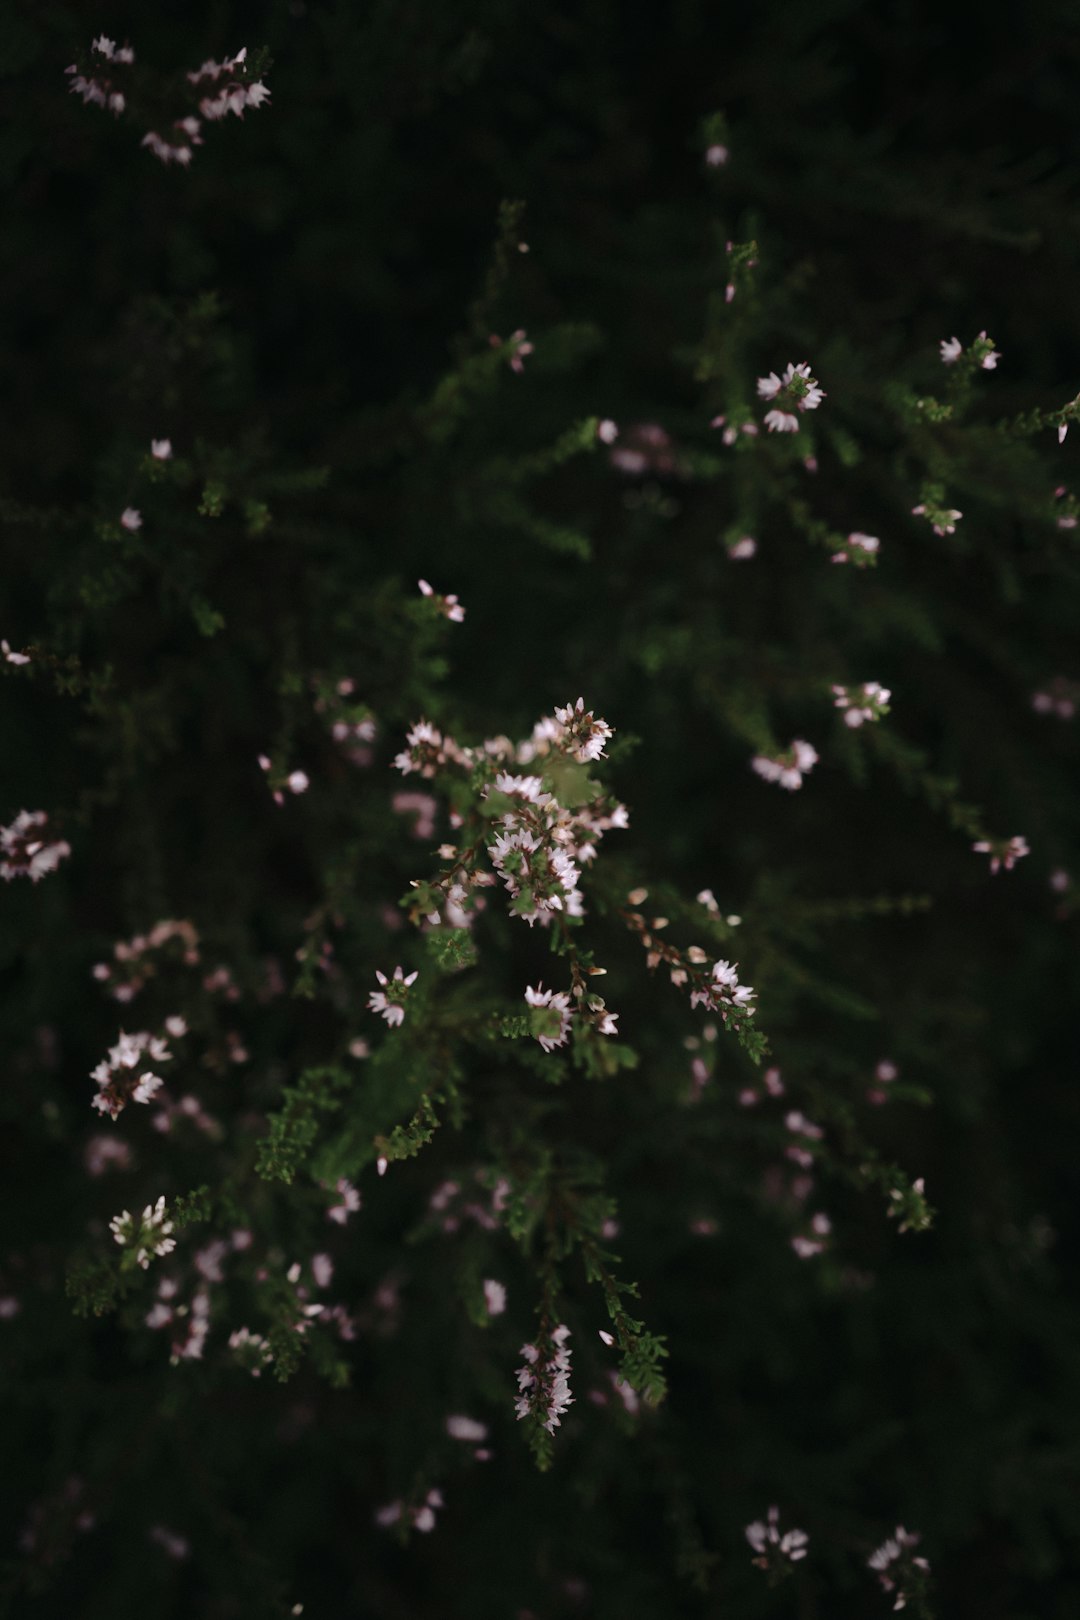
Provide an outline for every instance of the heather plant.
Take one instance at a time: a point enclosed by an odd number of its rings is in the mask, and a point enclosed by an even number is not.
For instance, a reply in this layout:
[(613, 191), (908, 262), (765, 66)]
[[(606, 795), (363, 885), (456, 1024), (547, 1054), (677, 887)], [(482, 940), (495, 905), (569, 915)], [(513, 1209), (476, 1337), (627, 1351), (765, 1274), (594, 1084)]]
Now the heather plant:
[(477, 8), (196, 7), (182, 17), (100, 16), (87, 29), (54, 6), (14, 24), (11, 69), (23, 116), (0, 150), (14, 196), (3, 270), (21, 341), (2, 473), (0, 931), (6, 1061), (0, 1334), (9, 1473), (0, 1496), (0, 1601), (12, 1615), (448, 1615), (519, 1620), (604, 1613), (686, 1615), (1071, 1615), (1080, 1535), (1072, 1177), (1078, 532), (1068, 428), (1080, 419), (1073, 309), (1058, 297), (1077, 254), (1074, 153), (1039, 167), (1063, 82), (1032, 11), (1029, 61), (991, 33), (979, 48), (1027, 114), (1011, 166), (962, 141), (949, 82), (931, 70), (925, 131), (895, 98), (868, 110), (859, 87), (887, 47), (856, 8), (773, 8), (720, 30), (708, 6), (674, 8), (669, 35), (598, 4), (530, 9), (489, 0)]

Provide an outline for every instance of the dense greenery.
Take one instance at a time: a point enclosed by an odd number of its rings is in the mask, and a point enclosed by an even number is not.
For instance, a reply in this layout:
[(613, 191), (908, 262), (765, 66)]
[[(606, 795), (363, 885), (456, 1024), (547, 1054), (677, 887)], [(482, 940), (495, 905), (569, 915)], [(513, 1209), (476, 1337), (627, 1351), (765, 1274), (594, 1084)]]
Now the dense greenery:
[[(1073, 1620), (1080, 1599), (1080, 1308), (1077, 1301), (1077, 738), (1080, 576), (1072, 405), (1080, 379), (1078, 151), (1071, 7), (1037, 0), (1000, 26), (927, 4), (616, 5), (609, 0), (116, 5), (106, 12), (41, 0), (4, 20), (1, 281), (11, 331), (0, 481), (2, 826), (33, 810), (70, 849), (53, 872), (1, 886), (0, 1612), (33, 1620), (279, 1616), (505, 1620), (618, 1615), (856, 1620), (892, 1609), (867, 1560), (899, 1522), (922, 1536), (908, 1611), (989, 1620)], [(487, 858), (536, 774), (577, 841), (585, 917), (549, 912), (521, 857)], [(189, 162), (163, 162), (140, 141), (198, 109), (188, 71), (248, 45), (235, 82), (270, 90), (240, 118), (205, 116)], [(175, 1019), (156, 1094), (95, 1113), (92, 1071), (124, 1031), (159, 1036)], [(540, 1408), (514, 1419), (523, 1342), (551, 1361), (566, 1323), (574, 1403), (551, 1434)], [(757, 380), (804, 360), (826, 395), (790, 432), (766, 432)], [(744, 1531), (772, 1505), (810, 1536), (806, 1558), (757, 1569)], [(141, 1266), (109, 1222), (165, 1197), (175, 1247)], [(577, 749), (566, 734), (510, 750), (577, 695), (615, 734)], [(794, 792), (752, 770), (799, 738), (821, 756)], [(716, 959), (733, 961), (755, 999), (691, 1008)], [(425, 770), (393, 766), (421, 718), (455, 741)], [(888, 713), (847, 725), (832, 688), (887, 687)], [(125, 88), (118, 113), (72, 94), (67, 65)], [(570, 996), (572, 1039), (558, 1046), (559, 1010), (523, 999), (539, 985)], [(135, 49), (131, 65), (90, 49), (97, 30)], [(489, 1431), (480, 1451), (445, 1426), (464, 1414)], [(399, 1026), (367, 1006), (372, 991), (404, 1006)], [(1031, 854), (992, 874), (1017, 836)]]

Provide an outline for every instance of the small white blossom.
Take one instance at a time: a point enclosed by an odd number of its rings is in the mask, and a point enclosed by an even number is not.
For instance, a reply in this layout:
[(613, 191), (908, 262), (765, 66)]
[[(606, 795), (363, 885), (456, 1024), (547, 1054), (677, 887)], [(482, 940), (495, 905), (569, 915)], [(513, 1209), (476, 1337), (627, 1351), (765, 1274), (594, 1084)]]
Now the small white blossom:
[(488, 1433), (487, 1426), (465, 1415), (451, 1415), (446, 1418), (446, 1431), (451, 1438), (473, 1444), (481, 1444), (486, 1440)]
[(419, 579), (418, 585), (422, 595), (431, 599), (442, 614), (449, 620), (455, 622), (463, 622), (466, 610), (455, 594), (439, 595), (425, 579)]
[(401, 965), (395, 968), (392, 981), (376, 969), (376, 977), (383, 989), (369, 994), (368, 1008), (382, 1016), (391, 1027), (403, 1024), (408, 990), (418, 977), (418, 970), (405, 977)]
[(566, 739), (572, 746), (575, 758), (582, 763), (596, 760), (602, 757), (604, 745), (613, 735), (613, 729), (602, 719), (595, 719), (591, 711), (585, 711), (583, 698), (579, 697), (576, 704), (555, 709), (555, 718), (566, 730)]
[(857, 687), (832, 686), (836, 707), (844, 712), (845, 723), (852, 728), (857, 728), (868, 722), (875, 722), (887, 713), (891, 692), (874, 680)]
[(485, 1305), (489, 1317), (499, 1316), (505, 1312), (507, 1299), (507, 1291), (504, 1285), (498, 1280), (489, 1278), (483, 1280), (483, 1290)]
[(1001, 869), (1008, 871), (1013, 868), (1017, 860), (1028, 855), (1030, 850), (1025, 838), (1018, 835), (1006, 840), (984, 840), (976, 842), (973, 846), (974, 852), (990, 854), (991, 873), (995, 874)]
[(772, 409), (765, 414), (764, 421), (766, 428), (771, 432), (778, 432), (793, 433), (799, 430), (798, 418), (793, 414), (776, 409)]
[(136, 1071), (147, 1056), (155, 1064), (171, 1060), (171, 1054), (164, 1039), (144, 1031), (128, 1034), (121, 1031), (117, 1044), (109, 1050), (107, 1058), (97, 1065), (91, 1076), (99, 1088), (90, 1105), (115, 1120), (129, 1101), (149, 1103), (162, 1085), (161, 1079), (151, 1071), (144, 1070), (136, 1077)]
[(918, 1580), (917, 1572), (924, 1575), (929, 1572), (930, 1565), (924, 1557), (913, 1555), (921, 1539), (919, 1534), (906, 1531), (903, 1526), (898, 1526), (893, 1535), (885, 1540), (871, 1555), (867, 1562), (869, 1568), (876, 1573), (883, 1590), (890, 1594), (896, 1590), (897, 1596), (893, 1606), (894, 1612), (904, 1609), (907, 1604), (907, 1588), (913, 1579)]
[(826, 395), (810, 372), (809, 364), (804, 362), (799, 364), (789, 363), (781, 379), (775, 371), (757, 380), (758, 397), (775, 403), (773, 408), (767, 412), (764, 419), (765, 426), (771, 432), (797, 432), (800, 427), (797, 414), (817, 408)]
[(806, 1557), (809, 1538), (802, 1529), (794, 1529), (781, 1533), (779, 1526), (779, 1509), (775, 1506), (770, 1506), (765, 1521), (756, 1521), (746, 1527), (744, 1532), (747, 1540), (757, 1555), (752, 1561), (758, 1568), (775, 1569), (797, 1562)]
[(525, 998), (530, 1007), (550, 1009), (552, 1016), (536, 1036), (544, 1050), (549, 1052), (555, 1048), (566, 1044), (571, 1024), (570, 1002), (568, 993), (526, 987)]
[(801, 739), (794, 739), (788, 750), (774, 756), (758, 755), (751, 762), (751, 768), (766, 781), (776, 783), (787, 791), (794, 791), (801, 787), (804, 778), (818, 761), (819, 756), (810, 744)]
[(151, 442), (151, 454), (154, 459), (163, 461), (171, 458), (173, 453), (171, 442), (168, 438), (158, 440), (154, 438)]
[(173, 1224), (167, 1217), (165, 1198), (161, 1195), (154, 1206), (146, 1205), (138, 1222), (125, 1210), (110, 1222), (110, 1228), (117, 1243), (134, 1251), (136, 1263), (143, 1269), (147, 1269), (151, 1259), (166, 1255), (175, 1248), (175, 1241), (171, 1236)]
[(48, 815), (42, 811), (31, 812), (22, 810), (9, 827), (0, 827), (0, 876), (6, 883), (16, 877), (27, 876), (35, 884), (44, 876), (56, 870), (60, 862), (71, 855), (70, 845), (64, 840), (51, 839), (44, 834), (48, 821)]
[(126, 507), (121, 515), (120, 520), (121, 526), (130, 532), (135, 532), (142, 527), (142, 518), (139, 511), (131, 507)]
[(757, 549), (757, 540), (750, 536), (744, 536), (727, 548), (727, 554), (730, 560), (747, 560), (755, 556)]

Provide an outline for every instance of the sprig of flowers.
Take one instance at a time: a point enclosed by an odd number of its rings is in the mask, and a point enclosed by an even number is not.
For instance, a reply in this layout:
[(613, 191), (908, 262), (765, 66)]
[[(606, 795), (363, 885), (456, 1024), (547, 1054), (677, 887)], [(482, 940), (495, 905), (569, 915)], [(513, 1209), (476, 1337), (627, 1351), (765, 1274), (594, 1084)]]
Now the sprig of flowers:
[(759, 754), (752, 759), (751, 768), (767, 782), (775, 783), (788, 791), (794, 791), (800, 788), (804, 778), (818, 761), (819, 756), (811, 744), (801, 739), (794, 739), (788, 749), (774, 755)]
[(893, 1607), (894, 1612), (906, 1608), (909, 1596), (923, 1595), (930, 1566), (925, 1557), (915, 1555), (914, 1550), (921, 1542), (919, 1533), (907, 1532), (903, 1526), (898, 1526), (892, 1536), (888, 1538), (868, 1558), (868, 1567), (876, 1573), (884, 1592), (897, 1594)]
[(383, 989), (369, 993), (368, 1004), (369, 1010), (379, 1013), (391, 1027), (399, 1027), (404, 1021), (409, 989), (418, 978), (418, 969), (406, 976), (400, 964), (394, 971), (393, 978), (389, 979), (380, 971), (376, 969), (376, 978)]
[(553, 1434), (574, 1399), (570, 1387), (571, 1353), (566, 1342), (570, 1336), (570, 1328), (561, 1323), (547, 1338), (541, 1338), (540, 1343), (526, 1343), (520, 1350), (525, 1364), (517, 1371), (518, 1395), (514, 1405), (518, 1421), (533, 1416), (549, 1434)]
[(131, 1034), (121, 1033), (118, 1043), (110, 1049), (107, 1058), (97, 1065), (90, 1075), (99, 1088), (90, 1105), (115, 1121), (128, 1102), (148, 1104), (164, 1083), (151, 1069), (142, 1067), (145, 1060), (158, 1064), (171, 1060), (172, 1056), (163, 1037), (142, 1031)]
[(133, 1263), (146, 1270), (152, 1258), (159, 1258), (175, 1250), (172, 1221), (167, 1218), (166, 1202), (163, 1194), (153, 1206), (147, 1204), (138, 1220), (125, 1210), (110, 1221), (110, 1228), (117, 1243), (128, 1250)]
[(771, 432), (793, 433), (799, 431), (798, 414), (818, 408), (826, 393), (811, 374), (809, 362), (788, 364), (782, 378), (774, 372), (758, 379), (757, 392), (760, 398), (773, 402), (773, 407), (764, 416), (764, 425)]
[(30, 812), (23, 809), (16, 817), (11, 825), (0, 829), (0, 878), (7, 882), (16, 877), (28, 877), (35, 885), (44, 876), (56, 870), (62, 860), (70, 857), (71, 847), (65, 840), (49, 838), (45, 833), (49, 816), (43, 811)]
[(788, 1574), (793, 1565), (807, 1556), (809, 1538), (806, 1532), (797, 1528), (781, 1532), (779, 1525), (779, 1509), (774, 1505), (767, 1510), (766, 1519), (753, 1522), (745, 1528), (745, 1537), (756, 1555), (752, 1560), (754, 1565), (768, 1572), (775, 1578)]
[(874, 680), (858, 686), (847, 687), (836, 683), (831, 688), (837, 709), (843, 711), (845, 724), (855, 730), (864, 724), (876, 722), (889, 712), (890, 691)]
[(972, 846), (975, 852), (990, 854), (990, 873), (995, 874), (1001, 869), (1007, 871), (1012, 870), (1018, 860), (1028, 855), (1030, 850), (1025, 838), (1019, 834), (1008, 839), (996, 839), (990, 838), (977, 841)]
[[(196, 111), (187, 111), (172, 121), (165, 136), (156, 129), (147, 130), (140, 143), (164, 164), (189, 167), (196, 148), (204, 143), (201, 131), (204, 123), (218, 121), (231, 114), (242, 119), (246, 110), (260, 108), (270, 100), (270, 92), (261, 79), (251, 77), (245, 46), (235, 56), (220, 62), (211, 59), (185, 75), (190, 95), (194, 94)], [(103, 62), (93, 61), (81, 72), (77, 62), (64, 70), (71, 79), (70, 91), (81, 96), (84, 104), (96, 104), (118, 117), (126, 111), (130, 94), (114, 87), (114, 80), (108, 69), (133, 66), (136, 58), (130, 44), (120, 47), (103, 35), (92, 41), (91, 52)], [(167, 459), (168, 452), (160, 453), (156, 447), (152, 453), (159, 459)]]

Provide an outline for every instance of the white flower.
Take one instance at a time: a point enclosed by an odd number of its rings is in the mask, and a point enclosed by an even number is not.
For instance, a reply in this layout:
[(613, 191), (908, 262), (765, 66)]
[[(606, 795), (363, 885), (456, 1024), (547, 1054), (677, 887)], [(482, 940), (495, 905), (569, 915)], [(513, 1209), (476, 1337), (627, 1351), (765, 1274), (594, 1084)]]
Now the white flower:
[(809, 362), (796, 363), (788, 363), (782, 379), (774, 372), (757, 380), (758, 397), (787, 405), (787, 410), (776, 408), (768, 411), (764, 419), (768, 431), (797, 432), (799, 426), (797, 416), (792, 413), (816, 409), (826, 395), (810, 372)]
[(757, 548), (757, 541), (752, 536), (744, 536), (728, 549), (727, 556), (732, 560), (748, 560), (756, 554)]
[(131, 507), (126, 507), (121, 515), (120, 520), (121, 526), (133, 533), (142, 527), (142, 517), (138, 510)]
[(975, 852), (991, 854), (990, 868), (993, 875), (1003, 867), (1007, 872), (1013, 868), (1017, 860), (1028, 855), (1030, 850), (1025, 838), (1018, 835), (1006, 840), (985, 840), (977, 842), (972, 846)]
[(766, 413), (764, 421), (766, 428), (771, 432), (796, 432), (800, 429), (797, 417), (789, 413), (774, 409)]
[(22, 810), (9, 827), (0, 827), (0, 877), (7, 881), (19, 876), (28, 876), (35, 885), (44, 876), (56, 870), (60, 862), (72, 853), (67, 841), (50, 839), (43, 834), (49, 818), (44, 811), (31, 812)]
[(465, 1415), (451, 1415), (446, 1418), (446, 1431), (451, 1438), (468, 1443), (481, 1444), (486, 1440), (488, 1433), (487, 1426)]
[(581, 696), (575, 704), (555, 709), (555, 718), (566, 731), (564, 741), (572, 745), (575, 759), (583, 763), (602, 758), (604, 745), (613, 735), (613, 729), (602, 719), (594, 718), (592, 712), (584, 710), (584, 700)]
[(958, 338), (954, 337), (947, 340), (941, 340), (940, 347), (941, 361), (946, 364), (953, 364), (959, 359), (963, 351), (963, 346)]
[(801, 787), (803, 778), (818, 761), (819, 756), (810, 744), (801, 739), (794, 739), (788, 750), (775, 756), (757, 755), (751, 762), (751, 768), (765, 780), (776, 783), (788, 791), (793, 791)]
[(29, 654), (13, 652), (7, 640), (1, 640), (0, 645), (0, 651), (7, 662), (17, 666), (25, 665), (31, 661)]
[(793, 1564), (806, 1556), (809, 1538), (802, 1529), (794, 1529), (781, 1533), (779, 1527), (779, 1514), (777, 1506), (770, 1506), (765, 1521), (756, 1521), (745, 1528), (745, 1537), (757, 1555), (752, 1562), (762, 1568), (778, 1567), (784, 1559)]
[(426, 597), (432, 598), (435, 604), (447, 619), (456, 622), (463, 622), (466, 610), (455, 594), (439, 595), (425, 579), (419, 579), (418, 584), (421, 593)]
[(157, 460), (169, 460), (173, 455), (171, 442), (168, 438), (159, 440), (154, 438), (151, 442), (151, 453), (153, 458)]
[(400, 965), (395, 970), (391, 981), (380, 971), (376, 970), (376, 978), (385, 990), (369, 993), (368, 1009), (379, 1013), (391, 1027), (400, 1026), (404, 1020), (408, 988), (414, 983), (418, 976), (418, 970), (406, 977)]
[(176, 1245), (172, 1237), (173, 1223), (167, 1219), (165, 1200), (161, 1195), (155, 1206), (145, 1206), (138, 1223), (126, 1209), (109, 1223), (115, 1240), (120, 1246), (134, 1248), (136, 1263), (143, 1269), (147, 1269), (152, 1258), (160, 1257), (172, 1252)]
[(339, 1178), (336, 1184), (336, 1191), (340, 1201), (329, 1208), (327, 1212), (327, 1218), (336, 1224), (345, 1225), (350, 1215), (361, 1209), (361, 1197), (351, 1182), (344, 1178)]
[(841, 685), (832, 685), (836, 708), (844, 710), (844, 720), (849, 727), (857, 728), (868, 722), (877, 721), (886, 711), (891, 695), (890, 690), (882, 687), (879, 682), (871, 681), (857, 687), (848, 688)]
[(483, 1279), (483, 1292), (486, 1309), (490, 1318), (505, 1313), (507, 1298), (507, 1291), (505, 1287), (500, 1281), (493, 1279)]
[(558, 1015), (557, 1026), (554, 1017), (550, 1021), (550, 1029), (546, 1024), (543, 1032), (535, 1035), (543, 1049), (548, 1052), (567, 1043), (571, 1022), (569, 996), (566, 992), (527, 988), (524, 997), (531, 1008), (550, 1008), (553, 1013)]
[(976, 343), (984, 346), (990, 343), (991, 349), (982, 355), (980, 363), (982, 369), (991, 370), (996, 369), (998, 360), (1002, 357), (1000, 352), (993, 350), (992, 345), (993, 340), (989, 339), (985, 329), (978, 334)]

